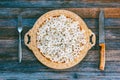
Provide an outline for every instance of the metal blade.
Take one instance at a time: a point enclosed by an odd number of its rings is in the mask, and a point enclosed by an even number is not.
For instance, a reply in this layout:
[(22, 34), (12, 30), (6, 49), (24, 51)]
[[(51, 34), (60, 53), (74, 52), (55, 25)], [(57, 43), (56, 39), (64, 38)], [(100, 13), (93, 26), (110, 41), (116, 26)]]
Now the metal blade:
[(104, 26), (104, 12), (105, 11), (101, 10), (99, 16), (99, 45), (101, 43), (105, 43), (105, 39)]

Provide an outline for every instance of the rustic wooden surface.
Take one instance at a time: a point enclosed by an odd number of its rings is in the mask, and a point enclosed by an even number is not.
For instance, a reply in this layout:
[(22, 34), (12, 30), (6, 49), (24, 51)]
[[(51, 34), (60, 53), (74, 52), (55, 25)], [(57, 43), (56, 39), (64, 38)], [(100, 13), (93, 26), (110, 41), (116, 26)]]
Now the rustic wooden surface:
[[(26, 0), (0, 0), (0, 80), (7, 80), (5, 79), (12, 80), (21, 80), (25, 79), (29, 80), (48, 79), (52, 79), (57, 80), (55, 79), (70, 80), (76, 79), (87, 80), (119, 80), (120, 78), (120, 0), (103, 0), (99, 1), (95, 0), (88, 0), (74, 1), (70, 0), (62, 1), (52, 1)], [(25, 45), (23, 39), (24, 34), (30, 29), (31, 29), (34, 23), (37, 19), (40, 16), (46, 12), (55, 9), (66, 9), (72, 11), (76, 13), (83, 18), (88, 26), (97, 36), (97, 42), (95, 46), (91, 49), (81, 63), (74, 67), (69, 69), (63, 70), (54, 70), (49, 68), (45, 66), (40, 63), (39, 62), (32, 53)], [(104, 9), (105, 13), (105, 21), (106, 51), (106, 66), (104, 71), (101, 71), (98, 69), (99, 65), (99, 56), (98, 35), (98, 17), (100, 9), (100, 8)], [(17, 17), (20, 13), (24, 13), (23, 16), (23, 26), (24, 26), (22, 34), (23, 58), (22, 63), (18, 63), (18, 40), (17, 23), (18, 25)]]

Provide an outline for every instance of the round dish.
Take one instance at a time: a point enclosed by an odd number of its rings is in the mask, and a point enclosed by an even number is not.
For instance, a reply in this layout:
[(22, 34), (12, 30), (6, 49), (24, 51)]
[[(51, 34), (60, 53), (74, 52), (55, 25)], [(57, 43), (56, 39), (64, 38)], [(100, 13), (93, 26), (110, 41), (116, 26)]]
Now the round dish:
[[(84, 21), (77, 15), (74, 13), (70, 11), (64, 10), (52, 10), (54, 11), (50, 11), (41, 16), (36, 22), (33, 27), (33, 28), (28, 31), (25, 35), (24, 41), (26, 46), (28, 46), (29, 49), (33, 51), (34, 54), (41, 63), (51, 68), (58, 69), (64, 69), (72, 67), (79, 63), (85, 56), (90, 48), (95, 45), (96, 38), (94, 33), (89, 29), (88, 28)], [(80, 52), (79, 56), (75, 59), (74, 60), (74, 61), (67, 63), (60, 63), (52, 62), (52, 61), (48, 59), (44, 56), (42, 54), (37, 47), (37, 30), (40, 26), (41, 25), (46, 21), (49, 17), (60, 16), (61, 14), (64, 15), (69, 18), (73, 19), (74, 21), (78, 21), (80, 25), (80, 29), (86, 30), (85, 31), (85, 33), (84, 34), (86, 38), (86, 42), (87, 42), (84, 49)], [(90, 36), (92, 36), (92, 44), (90, 41)], [(30, 39), (29, 41), (28, 39), (28, 35)]]

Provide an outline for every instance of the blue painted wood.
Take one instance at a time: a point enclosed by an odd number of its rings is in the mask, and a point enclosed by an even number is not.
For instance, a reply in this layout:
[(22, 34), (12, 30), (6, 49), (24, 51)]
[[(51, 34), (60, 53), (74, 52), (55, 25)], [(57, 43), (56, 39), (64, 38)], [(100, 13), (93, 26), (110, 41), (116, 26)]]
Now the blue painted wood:
[(71, 7), (76, 7), (74, 8), (79, 7), (120, 7), (120, 1), (118, 0), (116, 2), (111, 0), (112, 1), (106, 0), (108, 1), (101, 0), (103, 1), (99, 1), (89, 0), (91, 1), (87, 0), (83, 0), (79, 1), (80, 0), (74, 1), (75, 0), (65, 1), (59, 1), (61, 0), (55, 1), (57, 0), (54, 1), (50, 0), (52, 1), (47, 0), (49, 1), (40, 0), (42, 1), (37, 0), (37, 1), (32, 0), (32, 1), (23, 0), (19, 1), (14, 0), (16, 1), (12, 0), (14, 1), (0, 1), (0, 5), (1, 7), (5, 7), (10, 8), (8, 7), (14, 8), (19, 7), (24, 8), (29, 7), (40, 8), (38, 7), (43, 7), (47, 8), (45, 7), (61, 8), (61, 7), (64, 8), (62, 7), (66, 8)]
[[(4, 80), (8, 79), (9, 80), (17, 80), (15, 79), (22, 80), (36, 80), (40, 79), (41, 80), (50, 79), (54, 80), (58, 79), (63, 80), (72, 80), (76, 79), (80, 80), (119, 80), (120, 78), (120, 27), (120, 13), (119, 15), (120, 0), (103, 0), (99, 1), (95, 0), (96, 1), (90, 0), (82, 0), (80, 1), (68, 0), (63, 1), (59, 0), (55, 1), (45, 0), (47, 1), (41, 0), (43, 1), (37, 0), (0, 0), (0, 80)], [(23, 39), (24, 34), (32, 27), (37, 18), (43, 14), (48, 11), (52, 10), (55, 9), (66, 9), (72, 11), (76, 13), (83, 18), (86, 23), (91, 30), (97, 35), (97, 42), (95, 46), (89, 51), (87, 55), (83, 60), (82, 62), (72, 68), (64, 70), (57, 70), (51, 69), (41, 64), (36, 58), (33, 54), (25, 45)], [(110, 8), (114, 7), (116, 12), (112, 12), (115, 14), (107, 14), (104, 16), (108, 19), (105, 19), (105, 24), (106, 44), (106, 66), (105, 71), (101, 71), (98, 69), (99, 65), (99, 56), (98, 35), (98, 19), (97, 17), (99, 13), (99, 8), (104, 8), (104, 10), (107, 6), (108, 9), (108, 7)], [(23, 12), (27, 11), (29, 12), (24, 15), (23, 16), (23, 22), (22, 22), (24, 27), (22, 35), (23, 56), (23, 60), (21, 64), (18, 63), (18, 35), (16, 27), (17, 27), (17, 16), (22, 12)], [(108, 13), (109, 10), (105, 10)], [(98, 7), (96, 8), (93, 7)], [(31, 14), (28, 13), (30, 12)]]
[[(53, 72), (43, 72), (29, 73), (20, 73), (16, 74), (15, 72), (11, 72), (7, 73), (0, 73), (1, 75), (0, 74), (1, 79), (5, 80), (3, 79), (8, 79), (15, 80), (13, 79), (17, 80), (15, 79), (19, 80), (23, 79), (21, 80), (39, 80), (37, 79), (42, 80), (77, 80), (75, 79), (80, 80), (89, 80), (87, 79), (92, 80), (97, 80), (95, 79), (100, 80), (119, 80), (120, 79), (119, 74), (115, 73), (110, 73), (96, 72), (88, 72), (87, 74), (84, 72), (79, 73), (77, 72), (66, 72), (62, 73), (58, 72), (59, 73)], [(6, 76), (7, 75), (9, 76)], [(55, 76), (52, 76), (53, 75)]]
[[(99, 13), (100, 9), (101, 8), (52, 8), (48, 7), (46, 8), (0, 8), (0, 18), (4, 18), (2, 19), (8, 18), (6, 19), (10, 18), (8, 19), (13, 18), (18, 18), (16, 17), (20, 14), (22, 14), (22, 17), (25, 18), (33, 18), (38, 17), (51, 10), (59, 9), (63, 9), (71, 11), (77, 14), (83, 18), (98, 18)], [(120, 18), (120, 8), (103, 8), (105, 12), (105, 18)]]
[[(111, 29), (111, 28), (115, 29), (119, 29), (120, 27), (120, 18), (113, 18), (115, 19), (111, 18), (106, 18), (105, 21), (105, 28), (107, 29)], [(1, 28), (13, 28), (17, 27), (17, 22), (18, 22), (16, 18), (14, 18), (10, 19), (12, 18), (8, 19), (10, 18), (5, 19), (1, 19), (0, 17), (0, 24)], [(32, 28), (37, 19), (41, 16), (40, 14), (38, 18), (37, 16), (33, 18), (23, 18), (23, 20), (22, 25), (26, 28), (27, 27), (28, 28)], [(83, 18), (83, 19), (89, 28), (93, 29), (98, 28), (98, 19), (90, 18)]]

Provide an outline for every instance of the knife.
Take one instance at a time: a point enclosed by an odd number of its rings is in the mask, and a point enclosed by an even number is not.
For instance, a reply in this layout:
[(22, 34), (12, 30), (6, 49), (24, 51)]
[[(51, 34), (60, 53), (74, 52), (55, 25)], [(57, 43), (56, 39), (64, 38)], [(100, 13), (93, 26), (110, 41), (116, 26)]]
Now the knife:
[(105, 66), (105, 39), (104, 26), (104, 11), (102, 10), (100, 10), (99, 19), (99, 39), (100, 53), (100, 64), (99, 68), (100, 70), (104, 70)]

